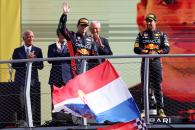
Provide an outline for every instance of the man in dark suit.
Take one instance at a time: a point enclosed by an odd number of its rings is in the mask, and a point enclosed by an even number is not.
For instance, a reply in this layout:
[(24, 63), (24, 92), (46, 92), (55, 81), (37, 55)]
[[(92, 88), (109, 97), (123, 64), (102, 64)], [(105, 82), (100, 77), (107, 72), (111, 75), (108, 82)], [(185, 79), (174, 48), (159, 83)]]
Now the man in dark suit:
[[(71, 64), (70, 60), (64, 60), (60, 61), (48, 61), (49, 64), (52, 64), (52, 67), (50, 73), (49, 84), (51, 85), (55, 85), (61, 87), (59, 86), (65, 85), (71, 78), (72, 80)], [(70, 57), (69, 51), (68, 49), (67, 42), (62, 34), (61, 34), (59, 29), (57, 29), (57, 32), (58, 40), (54, 43), (50, 45), (49, 44), (48, 51), (48, 58), (59, 57)]]
[[(49, 64), (53, 64), (52, 65), (50, 73), (49, 82), (51, 89), (51, 96), (52, 98), (53, 86), (54, 84), (57, 87), (61, 87), (61, 86), (66, 84), (69, 80), (73, 78), (71, 63), (71, 61), (69, 60), (61, 60), (59, 61), (48, 61)], [(57, 29), (57, 34), (58, 40), (54, 43), (50, 45), (49, 44), (48, 51), (48, 58), (61, 57), (70, 57), (70, 52), (68, 46), (68, 44), (64, 37), (61, 33), (59, 29)], [(58, 117), (59, 113), (52, 113), (52, 119), (55, 120), (59, 120)], [(52, 105), (52, 110), (53, 108), (53, 103)]]
[[(35, 126), (39, 126), (40, 124), (40, 84), (38, 76), (38, 69), (43, 69), (43, 62), (41, 61), (39, 62), (34, 62), (32, 63), (31, 84), (30, 83), (31, 90), (30, 88), (31, 94), (31, 104), (32, 110), (33, 122)], [(23, 37), (24, 45), (15, 49), (12, 56), (12, 59), (26, 59), (43, 58), (41, 49), (33, 45), (34, 35), (34, 33), (30, 30), (28, 30), (23, 33)], [(19, 114), (19, 118), (21, 118), (21, 120), (25, 120), (25, 114), (24, 109), (25, 107), (24, 92), (25, 94), (24, 89), (26, 77), (27, 63), (25, 62), (21, 62), (23, 63), (12, 63), (12, 67), (16, 70), (15, 75), (14, 81), (17, 86), (20, 87), (21, 105), (21, 113)]]
[[(89, 26), (89, 29), (94, 40), (96, 44), (97, 50), (98, 55), (113, 55), (113, 51), (112, 53), (110, 46), (109, 45), (108, 39), (105, 38), (101, 36), (100, 37), (101, 25), (99, 21), (92, 21)], [(100, 62), (106, 61), (105, 60), (105, 59), (101, 59)]]

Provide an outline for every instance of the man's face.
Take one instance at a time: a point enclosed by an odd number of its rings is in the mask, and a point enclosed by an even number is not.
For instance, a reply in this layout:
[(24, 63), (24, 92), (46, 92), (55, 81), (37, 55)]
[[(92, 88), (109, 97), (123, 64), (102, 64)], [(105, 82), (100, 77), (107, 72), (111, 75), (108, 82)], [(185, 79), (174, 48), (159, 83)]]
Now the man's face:
[(86, 32), (88, 28), (88, 25), (83, 24), (85, 25), (81, 24), (80, 24), (76, 27), (78, 28), (78, 32), (81, 34), (87, 33)]
[[(143, 31), (146, 27), (144, 19), (147, 13), (154, 13), (157, 17), (157, 28), (161, 31), (165, 32), (168, 36), (168, 38), (170, 45), (170, 54), (195, 54), (195, 12), (194, 8), (195, 8), (194, 0), (145, 0), (148, 3), (144, 4), (144, 0), (143, 1), (137, 5), (138, 12), (137, 21), (140, 31)], [(163, 84), (166, 86), (162, 88), (166, 95), (175, 95), (174, 99), (178, 100), (185, 92), (185, 98), (180, 100), (187, 101), (195, 101), (195, 87), (194, 83), (195, 69), (195, 58), (183, 57), (180, 58), (163, 58), (164, 63), (163, 68), (167, 71), (163, 71), (164, 77)]]
[(91, 33), (94, 34), (99, 34), (100, 30), (100, 26), (97, 24), (93, 24), (95, 23), (91, 24), (90, 23), (90, 28), (89, 28)]
[(27, 32), (26, 32), (23, 38), (24, 42), (26, 46), (31, 46), (33, 44), (34, 36), (33, 32), (29, 32), (31, 31)]
[(155, 30), (156, 28), (156, 22), (153, 20), (147, 19), (146, 21), (147, 29), (151, 30)]

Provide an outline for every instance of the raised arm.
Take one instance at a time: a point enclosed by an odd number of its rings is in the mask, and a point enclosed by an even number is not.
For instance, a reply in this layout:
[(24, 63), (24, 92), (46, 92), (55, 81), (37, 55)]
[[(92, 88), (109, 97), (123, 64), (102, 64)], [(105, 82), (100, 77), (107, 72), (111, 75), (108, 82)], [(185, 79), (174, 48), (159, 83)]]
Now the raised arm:
[(64, 2), (63, 5), (63, 13), (60, 18), (59, 25), (58, 23), (58, 28), (65, 38), (66, 40), (70, 40), (69, 32), (66, 26), (67, 18), (67, 14), (68, 14), (70, 10), (70, 6), (66, 3), (68, 2)]
[(67, 15), (70, 11), (70, 7), (66, 1), (63, 3), (63, 13)]

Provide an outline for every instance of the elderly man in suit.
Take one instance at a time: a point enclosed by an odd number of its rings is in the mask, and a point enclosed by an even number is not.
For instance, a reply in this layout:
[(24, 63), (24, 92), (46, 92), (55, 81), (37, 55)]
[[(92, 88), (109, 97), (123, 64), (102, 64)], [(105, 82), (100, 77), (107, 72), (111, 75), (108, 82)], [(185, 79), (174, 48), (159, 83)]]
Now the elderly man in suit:
[[(98, 55), (113, 55), (113, 53), (110, 47), (108, 39), (104, 38), (105, 37), (100, 36), (101, 27), (101, 23), (98, 21), (92, 21), (89, 26), (89, 29), (91, 33), (91, 35), (93, 38), (96, 44)], [(105, 61), (105, 59), (101, 59), (101, 62)]]
[[(35, 126), (39, 126), (40, 124), (40, 84), (38, 76), (38, 69), (43, 69), (43, 62), (41, 61), (39, 62), (33, 62), (32, 65), (31, 82), (30, 86), (31, 84), (31, 101), (33, 121)], [(26, 59), (43, 58), (41, 49), (33, 45), (34, 35), (34, 33), (30, 30), (28, 30), (23, 33), (23, 37), (24, 45), (15, 49), (12, 56), (12, 59)], [(26, 78), (26, 74), (27, 66), (25, 62), (21, 62), (23, 63), (13, 63), (12, 66), (16, 71), (14, 81), (17, 86), (20, 87), (21, 105), (22, 107), (21, 114), (19, 114), (19, 117), (23, 120), (25, 120), (24, 103), (24, 87)]]

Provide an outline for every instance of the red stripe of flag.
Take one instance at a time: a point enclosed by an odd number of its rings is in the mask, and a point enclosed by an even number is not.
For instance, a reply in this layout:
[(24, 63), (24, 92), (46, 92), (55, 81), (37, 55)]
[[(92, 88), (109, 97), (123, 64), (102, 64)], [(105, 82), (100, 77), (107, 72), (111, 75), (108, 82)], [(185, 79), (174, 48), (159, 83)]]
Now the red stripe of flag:
[[(92, 92), (103, 87), (107, 84), (111, 82), (119, 77), (118, 73), (116, 72), (112, 65), (109, 61), (105, 61), (105, 62), (90, 70), (77, 76), (73, 79), (69, 81), (66, 85), (67, 86), (63, 86), (60, 88), (58, 88), (54, 86), (53, 97), (54, 98), (53, 101), (54, 105), (57, 103), (62, 102), (62, 101), (78, 97), (78, 90), (82, 90), (85, 94)], [(113, 73), (110, 73), (111, 72)], [(88, 82), (89, 81), (91, 82)], [(100, 81), (102, 82), (99, 82)]]

